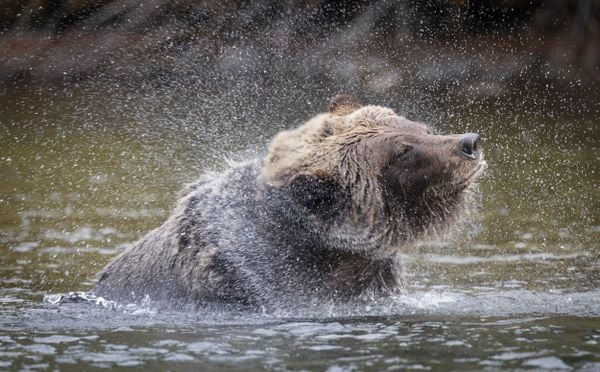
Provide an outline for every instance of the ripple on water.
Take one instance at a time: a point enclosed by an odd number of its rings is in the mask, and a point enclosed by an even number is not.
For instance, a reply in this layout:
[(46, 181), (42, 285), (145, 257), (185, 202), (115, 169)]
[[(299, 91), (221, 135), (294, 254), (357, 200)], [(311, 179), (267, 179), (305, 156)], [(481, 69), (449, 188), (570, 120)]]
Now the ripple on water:
[[(140, 316), (122, 314), (130, 325), (95, 331), (91, 336), (85, 327), (77, 327), (69, 332), (38, 334), (34, 337), (18, 336), (19, 331), (0, 337), (0, 361), (25, 368), (50, 360), (53, 366), (67, 365), (90, 366), (101, 368), (153, 366), (175, 369), (190, 363), (194, 365), (239, 367), (241, 362), (247, 369), (266, 368), (285, 369), (300, 365), (304, 368), (329, 366), (344, 370), (352, 368), (363, 369), (412, 368), (419, 365), (427, 369), (433, 364), (451, 369), (478, 369), (488, 366), (502, 369), (527, 368), (555, 369), (591, 366), (600, 361), (600, 354), (595, 345), (586, 345), (583, 341), (600, 339), (600, 324), (597, 318), (566, 318), (562, 316), (522, 316), (512, 315), (503, 317), (436, 315), (370, 317), (311, 320), (290, 320), (274, 323), (263, 317), (262, 322), (250, 317), (246, 323), (228, 324), (210, 322), (206, 319), (191, 324), (185, 321), (191, 319), (165, 312), (163, 321), (167, 324), (167, 317), (172, 317), (168, 328), (155, 323), (134, 325)], [(101, 309), (115, 315), (115, 310)]]
[(28, 345), (23, 347), (27, 352), (35, 354), (52, 355), (56, 353), (56, 348), (52, 346), (45, 344), (31, 344), (33, 345)]
[(558, 255), (553, 253), (541, 252), (543, 253), (531, 253), (500, 255), (494, 255), (485, 257), (479, 256), (465, 256), (430, 254), (427, 254), (427, 258), (429, 262), (457, 265), (468, 265), (494, 262), (501, 263), (525, 261), (531, 261), (540, 262), (552, 260), (567, 260), (577, 258), (583, 258), (591, 256), (585, 252), (579, 253)]
[(210, 311), (180, 311), (161, 309), (149, 299), (143, 304), (121, 304), (83, 292), (47, 295), (43, 307), (15, 309), (0, 314), (4, 333), (0, 338), (0, 362), (12, 369), (30, 369), (47, 363), (49, 369), (67, 366), (74, 368), (135, 368), (150, 367), (174, 369), (197, 366), (244, 367), (248, 369), (308, 369), (326, 366), (342, 370), (357, 369), (430, 368), (437, 365), (449, 369), (481, 369), (487, 367), (502, 369), (534, 368), (553, 369), (596, 367), (600, 360), (597, 344), (600, 340), (600, 290), (581, 292), (555, 291), (537, 292), (518, 288), (507, 290), (492, 286), (486, 290), (473, 289), (460, 291), (447, 285), (412, 290), (387, 300), (352, 306), (327, 306), (257, 314)]
[(541, 368), (545, 370), (552, 370), (573, 369), (563, 362), (560, 358), (553, 356), (549, 356), (545, 357), (530, 359), (524, 362), (522, 366)]
[(43, 337), (34, 337), (33, 340), (34, 342), (44, 344), (51, 344), (70, 343), (75, 342), (81, 340), (79, 339), (81, 338), (77, 337), (62, 335), (51, 335), (53, 336)]

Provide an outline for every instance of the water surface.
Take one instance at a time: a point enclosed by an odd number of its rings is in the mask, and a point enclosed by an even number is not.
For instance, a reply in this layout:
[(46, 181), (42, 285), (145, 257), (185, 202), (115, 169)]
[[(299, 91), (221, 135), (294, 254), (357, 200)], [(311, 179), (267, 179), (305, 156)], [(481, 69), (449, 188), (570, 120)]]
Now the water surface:
[(405, 248), (407, 288), (400, 296), (378, 302), (260, 314), (224, 313), (217, 309), (187, 312), (165, 312), (148, 304), (116, 304), (96, 299), (81, 303), (55, 304), (57, 294), (92, 289), (96, 274), (108, 261), (167, 218), (182, 186), (204, 172), (226, 169), (228, 159), (241, 160), (262, 155), (269, 140), (278, 130), (298, 124), (327, 105), (302, 104), (296, 112), (285, 102), (274, 102), (269, 110), (223, 102), (207, 104), (201, 97), (112, 96), (105, 91), (84, 91), (65, 94), (5, 93), (0, 111), (0, 358), (0, 368), (13, 369), (148, 367), (155, 369), (250, 369), (450, 369), (565, 368), (600, 369), (600, 244), (598, 150), (600, 121), (594, 116), (523, 110), (508, 117), (504, 101), (475, 105), (454, 105), (442, 112), (410, 118), (429, 120), (438, 132), (480, 132), (489, 169), (477, 188), (477, 200), (465, 222), (446, 238)]

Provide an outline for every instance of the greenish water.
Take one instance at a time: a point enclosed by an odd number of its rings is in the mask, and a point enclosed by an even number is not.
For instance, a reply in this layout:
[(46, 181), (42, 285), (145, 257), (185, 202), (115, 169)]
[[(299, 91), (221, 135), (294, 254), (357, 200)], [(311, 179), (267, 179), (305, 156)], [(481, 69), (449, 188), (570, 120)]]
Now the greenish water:
[(182, 186), (204, 172), (226, 169), (226, 159), (241, 160), (262, 155), (269, 139), (280, 129), (297, 125), (327, 105), (300, 104), (297, 110), (287, 102), (273, 102), (269, 109), (235, 102), (209, 102), (201, 97), (112, 95), (105, 91), (84, 91), (55, 94), (3, 94), (0, 113), (0, 369), (62, 369), (132, 367), (156, 369), (354, 369), (462, 369), (563, 368), (600, 369), (600, 286), (599, 155), (600, 119), (592, 115), (561, 114), (557, 108), (511, 111), (505, 107), (528, 107), (500, 101), (474, 105), (454, 105), (430, 116), (434, 128), (442, 133), (479, 132), (484, 138), (484, 152), (490, 167), (477, 189), (478, 201), (467, 220), (453, 234), (441, 240), (406, 248), (407, 289), (402, 295), (379, 303), (271, 314), (181, 313), (158, 311), (149, 304), (138, 305), (95, 303), (56, 305), (42, 299), (47, 295), (92, 289), (95, 275), (109, 260), (166, 218)]

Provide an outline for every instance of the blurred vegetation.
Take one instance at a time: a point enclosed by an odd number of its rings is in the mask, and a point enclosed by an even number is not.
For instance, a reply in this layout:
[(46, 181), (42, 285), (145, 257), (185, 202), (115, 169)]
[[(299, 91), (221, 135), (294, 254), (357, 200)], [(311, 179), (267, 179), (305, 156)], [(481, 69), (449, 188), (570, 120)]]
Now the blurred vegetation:
[(474, 90), (483, 95), (501, 95), (508, 85), (521, 81), (545, 83), (551, 82), (553, 87), (596, 86), (600, 80), (600, 1), (589, 0), (541, 1), (498, 0), (360, 1), (323, 0), (285, 1), (263, 0), (256, 1), (126, 0), (36, 0), (8, 1), (0, 1), (0, 81), (5, 87), (51, 84), (69, 84), (93, 79), (150, 80), (167, 83), (171, 76), (206, 76), (236, 71), (246, 76), (271, 70), (288, 76), (309, 75), (315, 79), (370, 81), (373, 89), (385, 90), (404, 85), (451, 87), (460, 81), (461, 88)]

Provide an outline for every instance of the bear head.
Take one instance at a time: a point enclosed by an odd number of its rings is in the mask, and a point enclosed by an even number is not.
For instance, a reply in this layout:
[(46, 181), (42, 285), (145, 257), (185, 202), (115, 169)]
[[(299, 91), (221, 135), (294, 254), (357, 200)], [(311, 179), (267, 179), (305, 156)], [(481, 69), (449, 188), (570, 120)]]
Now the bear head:
[(388, 108), (362, 104), (352, 96), (340, 95), (331, 100), (329, 112), (318, 115), (296, 129), (280, 132), (272, 142), (264, 162), (260, 181), (277, 193), (269, 196), (281, 199), (277, 207), (282, 217), (294, 222), (296, 227), (324, 246), (348, 251), (384, 256), (398, 251), (398, 247), (412, 240), (426, 237), (445, 230), (455, 222), (465, 207), (465, 193), (485, 166), (479, 135), (472, 133), (453, 135), (434, 135), (426, 125), (406, 119)]

